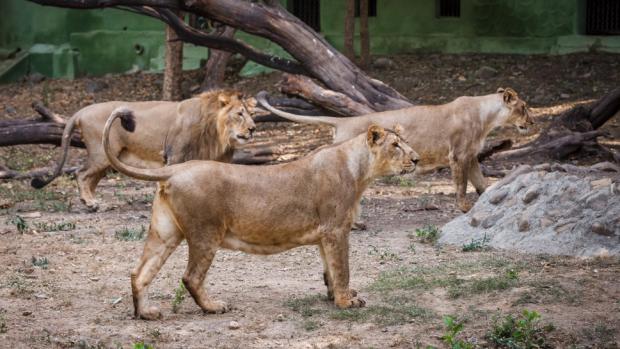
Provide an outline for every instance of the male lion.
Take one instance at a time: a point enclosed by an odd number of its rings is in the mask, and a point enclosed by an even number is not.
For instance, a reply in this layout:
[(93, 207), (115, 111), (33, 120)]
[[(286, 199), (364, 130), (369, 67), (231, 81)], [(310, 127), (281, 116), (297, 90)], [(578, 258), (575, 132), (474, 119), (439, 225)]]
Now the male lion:
[(400, 123), (404, 128), (403, 137), (422, 157), (415, 173), (423, 173), (439, 167), (450, 166), (456, 190), (456, 199), (458, 207), (465, 212), (471, 208), (471, 203), (467, 201), (465, 194), (468, 180), (473, 184), (478, 194), (484, 192), (487, 186), (479, 166), (477, 156), (484, 144), (485, 138), (493, 128), (506, 124), (514, 124), (520, 132), (525, 133), (532, 123), (526, 103), (520, 99), (515, 91), (509, 88), (505, 89), (500, 88), (495, 94), (474, 97), (464, 96), (446, 104), (434, 106), (416, 106), (404, 109), (373, 113), (356, 117), (342, 118), (324, 116), (320, 117), (312, 117), (297, 115), (281, 111), (270, 105), (266, 99), (266, 92), (260, 92), (257, 97), (259, 103), (273, 113), (295, 122), (328, 124), (334, 127), (334, 142), (339, 142), (353, 137), (363, 132), (371, 123), (386, 127)]
[(267, 166), (249, 166), (228, 164), (210, 161), (195, 161), (154, 169), (145, 169), (133, 167), (119, 161), (108, 137), (110, 129), (117, 118), (123, 118), (125, 126), (131, 127), (131, 112), (123, 108), (112, 113), (104, 129), (103, 146), (112, 166), (126, 175), (140, 179), (160, 182), (154, 201), (150, 228), (142, 257), (131, 275), (135, 316), (153, 320), (161, 315), (156, 306), (146, 307), (144, 298), (147, 288), (165, 261), (183, 239), (187, 240), (189, 251), (188, 266), (182, 279), (186, 288), (204, 312), (223, 312), (227, 310), (226, 304), (209, 297), (203, 287), (206, 275), (217, 250), (223, 248), (258, 254), (274, 254), (302, 245), (318, 244), (322, 256), (328, 293), (333, 295), (335, 303), (339, 308), (360, 307), (366, 303), (349, 287), (348, 236), (364, 190), (376, 177), (413, 171), (419, 157), (396, 133), (374, 125), (370, 126), (365, 134), (341, 143), (325, 147), (304, 158), (290, 163)]
[(243, 144), (252, 138), (256, 126), (251, 116), (257, 103), (254, 98), (244, 99), (238, 91), (219, 90), (204, 93), (198, 96), (178, 102), (159, 101), (137, 102), (128, 102), (116, 101), (94, 104), (80, 110), (69, 119), (65, 127), (62, 139), (62, 157), (53, 175), (47, 178), (34, 178), (31, 183), (34, 188), (41, 188), (60, 175), (68, 154), (69, 142), (73, 128), (78, 127), (81, 131), (81, 137), (86, 146), (88, 155), (87, 162), (79, 171), (77, 177), (80, 198), (89, 209), (95, 210), (99, 207), (93, 192), (110, 165), (102, 148), (103, 127), (111, 112), (121, 105), (130, 108), (141, 125), (139, 131), (131, 135), (121, 127), (117, 126), (112, 129), (110, 140), (111, 151), (123, 161), (134, 165), (153, 168), (194, 159), (211, 160), (230, 162), (232, 158), (234, 147)]

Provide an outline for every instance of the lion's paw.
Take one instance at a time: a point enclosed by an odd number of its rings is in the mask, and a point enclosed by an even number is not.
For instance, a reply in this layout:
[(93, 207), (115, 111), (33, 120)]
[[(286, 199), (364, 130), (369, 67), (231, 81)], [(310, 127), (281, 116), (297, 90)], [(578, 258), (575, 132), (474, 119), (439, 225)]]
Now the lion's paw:
[(468, 212), (473, 206), (473, 205), (470, 201), (466, 200), (464, 200), (459, 202), (458, 203), (458, 208), (464, 213)]
[(357, 297), (353, 297), (341, 302), (337, 303), (337, 306), (341, 309), (356, 308), (360, 308), (365, 306), (366, 305), (366, 301), (361, 298)]
[(230, 311), (229, 307), (226, 302), (220, 301), (211, 301), (208, 306), (207, 306), (202, 310), (206, 313), (208, 313), (221, 314)]
[(149, 306), (145, 309), (141, 310), (139, 314), (139, 318), (146, 320), (156, 320), (161, 318), (161, 312), (159, 308), (156, 306), (153, 305)]

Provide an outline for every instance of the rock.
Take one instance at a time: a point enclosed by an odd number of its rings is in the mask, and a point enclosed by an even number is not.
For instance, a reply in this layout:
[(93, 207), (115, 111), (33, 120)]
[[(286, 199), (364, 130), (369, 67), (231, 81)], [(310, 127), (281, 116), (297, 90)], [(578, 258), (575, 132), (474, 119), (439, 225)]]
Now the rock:
[(35, 84), (39, 83), (45, 80), (46, 78), (45, 76), (37, 72), (34, 72), (27, 76), (26, 78), (28, 82)]
[(377, 69), (383, 70), (390, 69), (394, 68), (396, 64), (395, 65), (394, 61), (388, 58), (384, 57), (378, 57), (372, 64), (372, 66)]
[(476, 72), (476, 76), (481, 79), (489, 79), (496, 76), (498, 74), (497, 70), (491, 67), (487, 66), (481, 66)]
[(537, 187), (532, 187), (526, 192), (522, 200), (524, 204), (529, 204), (539, 196), (540, 189)]
[(491, 227), (496, 224), (496, 223), (502, 216), (502, 214), (496, 214), (489, 216), (483, 220), (481, 225), (482, 225), (483, 228), (487, 229)]
[(612, 230), (608, 229), (606, 225), (599, 222), (595, 222), (592, 226), (591, 228), (593, 233), (600, 235), (607, 236), (611, 236), (614, 234)]
[(565, 93), (561, 93), (563, 94), (560, 94), (560, 98), (562, 99), (566, 99), (570, 98), (570, 95)]
[(480, 223), (480, 222), (476, 217), (472, 217), (469, 223), (472, 227), (478, 227)]
[(284, 321), (285, 318), (283, 314), (279, 314), (276, 316), (276, 320), (280, 322)]
[(539, 171), (549, 171), (551, 169), (551, 165), (548, 163), (542, 163), (544, 164), (539, 164), (534, 166), (533, 169)]
[(590, 182), (591, 185), (593, 189), (598, 189), (611, 186), (612, 182), (611, 178), (602, 178), (604, 179), (595, 180)]
[(229, 329), (234, 330), (238, 329), (240, 328), (240, 324), (236, 321), (233, 320), (232, 322), (231, 320), (228, 326)]
[(92, 80), (86, 82), (85, 88), (86, 92), (91, 93), (97, 93), (109, 87), (109, 86), (106, 82), (97, 80), (94, 81)]
[(459, 75), (457, 79), (457, 80), (462, 82), (467, 81), (467, 78), (465, 76), (461, 75)]
[(33, 211), (35, 212), (30, 212), (19, 215), (23, 218), (40, 218), (42, 216), (40, 212), (38, 211)]
[(542, 228), (546, 228), (550, 226), (554, 223), (551, 219), (545, 218), (541, 218), (540, 221), (540, 225)]
[(527, 218), (522, 216), (519, 220), (518, 223), (518, 228), (519, 232), (524, 232), (529, 230), (530, 226), (529, 222)]
[(32, 312), (30, 311), (25, 311), (21, 314), (24, 316), (28, 316), (32, 314)]
[(506, 196), (507, 196), (508, 192), (508, 190), (504, 188), (499, 190), (495, 193), (489, 198), (489, 203), (496, 205), (503, 201)]
[(604, 209), (607, 205), (607, 202), (609, 198), (609, 194), (608, 194), (607, 190), (599, 190), (599, 191), (594, 193), (594, 194), (589, 196), (586, 200), (586, 206), (594, 210), (600, 210)]
[(10, 106), (5, 106), (5, 113), (9, 115), (13, 115), (17, 114), (17, 110), (14, 107)]

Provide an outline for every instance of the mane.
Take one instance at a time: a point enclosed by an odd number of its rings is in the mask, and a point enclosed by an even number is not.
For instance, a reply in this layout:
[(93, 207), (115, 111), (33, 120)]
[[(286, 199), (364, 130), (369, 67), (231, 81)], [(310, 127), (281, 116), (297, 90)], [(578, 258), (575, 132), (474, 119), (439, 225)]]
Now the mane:
[[(196, 127), (192, 129), (189, 135), (191, 139), (185, 150), (184, 157), (186, 161), (197, 159), (219, 160), (226, 156), (232, 156), (232, 149), (229, 139), (225, 119), (221, 116), (225, 116), (230, 108), (238, 103), (242, 103), (242, 94), (237, 91), (226, 89), (219, 89), (202, 93), (195, 97), (200, 100), (200, 114)], [(219, 99), (220, 95), (224, 95), (228, 97), (231, 102), (221, 107)]]

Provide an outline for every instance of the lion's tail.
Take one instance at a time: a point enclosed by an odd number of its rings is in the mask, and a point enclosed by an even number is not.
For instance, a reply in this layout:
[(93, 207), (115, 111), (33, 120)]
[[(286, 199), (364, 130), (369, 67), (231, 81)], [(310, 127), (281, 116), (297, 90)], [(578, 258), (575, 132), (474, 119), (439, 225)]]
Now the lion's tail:
[(110, 146), (109, 135), (112, 124), (117, 118), (121, 118), (121, 126), (129, 132), (133, 132), (135, 129), (135, 117), (132, 111), (125, 107), (119, 107), (112, 112), (105, 125), (103, 136), (103, 147), (107, 157), (113, 167), (120, 172), (135, 178), (150, 181), (159, 181), (168, 179), (172, 175), (173, 171), (172, 166), (153, 169), (146, 169), (130, 166), (123, 163), (110, 151)]
[(294, 114), (282, 111), (270, 105), (266, 98), (268, 92), (264, 91), (260, 91), (256, 97), (257, 101), (264, 107), (274, 114), (295, 122), (309, 124), (325, 124), (333, 126), (337, 126), (339, 122), (339, 118), (326, 116), (306, 116)]
[(56, 178), (61, 175), (63, 168), (68, 156), (69, 149), (71, 138), (72, 133), (75, 127), (75, 125), (80, 114), (76, 113), (68, 120), (65, 126), (61, 140), (62, 156), (53, 173), (51, 176), (43, 177), (45, 176), (38, 177), (34, 177), (31, 181), (31, 186), (35, 188), (39, 189), (44, 187), (50, 183)]

